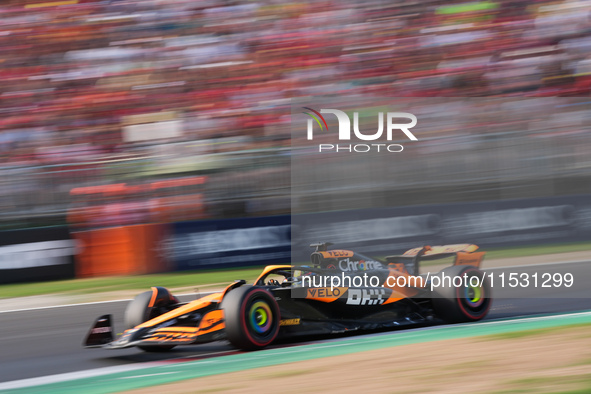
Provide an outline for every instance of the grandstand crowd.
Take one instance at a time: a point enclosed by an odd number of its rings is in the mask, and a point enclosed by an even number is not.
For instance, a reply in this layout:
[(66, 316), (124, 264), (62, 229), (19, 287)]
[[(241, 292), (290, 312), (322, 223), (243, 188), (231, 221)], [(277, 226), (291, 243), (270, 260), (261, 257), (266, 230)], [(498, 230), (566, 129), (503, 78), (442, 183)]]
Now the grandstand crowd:
[[(467, 2), (418, 0), (321, 1), (141, 0), (5, 0), (0, 5), (0, 165), (4, 167), (70, 164), (116, 157), (120, 159), (145, 151), (146, 147), (186, 141), (208, 141), (207, 153), (288, 147), (290, 143), (290, 99), (304, 96), (345, 95), (372, 97), (588, 96), (591, 90), (591, 1), (489, 0)], [(214, 141), (229, 137), (241, 139), (238, 146), (227, 146)], [(157, 124), (157, 133), (141, 126), (147, 124)]]

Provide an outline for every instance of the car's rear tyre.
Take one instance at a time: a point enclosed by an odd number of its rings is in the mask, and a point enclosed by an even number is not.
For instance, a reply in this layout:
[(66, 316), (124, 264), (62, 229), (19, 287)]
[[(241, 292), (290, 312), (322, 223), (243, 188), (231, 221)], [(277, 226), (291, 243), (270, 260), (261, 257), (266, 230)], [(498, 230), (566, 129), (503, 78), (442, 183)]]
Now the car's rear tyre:
[[(126, 329), (132, 328), (144, 322), (152, 319), (168, 311), (170, 305), (178, 303), (178, 299), (171, 294), (168, 289), (161, 287), (154, 287), (152, 290), (144, 292), (136, 296), (128, 305), (125, 312), (124, 319)], [(162, 352), (170, 350), (176, 345), (155, 345), (153, 346), (137, 346), (141, 349), (147, 352)]]
[[(432, 296), (432, 302), (436, 315), (448, 323), (458, 323), (476, 321), (480, 320), (486, 316), (490, 308), (492, 302), (491, 289), (488, 279), (483, 272), (475, 267), (461, 265), (446, 268), (437, 275), (443, 278), (448, 277), (453, 280), (442, 279), (439, 287), (434, 288), (434, 292)], [(461, 284), (459, 279), (455, 279), (454, 285), (454, 278), (461, 278)]]
[(242, 286), (227, 293), (222, 302), (222, 308), (224, 312), (225, 324), (225, 329), (228, 339), (235, 347), (245, 350), (254, 350), (264, 348), (273, 342), (277, 336), (280, 324), (280, 313), (278, 304), (270, 292), (261, 288), (250, 286)]

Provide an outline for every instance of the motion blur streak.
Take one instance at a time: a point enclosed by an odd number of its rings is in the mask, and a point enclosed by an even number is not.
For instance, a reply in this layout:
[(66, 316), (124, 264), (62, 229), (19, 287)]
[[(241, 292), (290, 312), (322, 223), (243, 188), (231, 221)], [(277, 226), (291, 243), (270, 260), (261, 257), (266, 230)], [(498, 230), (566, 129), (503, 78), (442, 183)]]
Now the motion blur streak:
[[(0, 7), (0, 76), (2, 80), (0, 134), (0, 226), (21, 227), (63, 223), (65, 214), (70, 208), (70, 223), (81, 228), (193, 219), (277, 214), (289, 211), (289, 105), (292, 98), (325, 95), (349, 95), (361, 98), (375, 97), (572, 96), (588, 96), (591, 85), (589, 1), (483, 1), (477, 2), (397, 1), (251, 1), (189, 0), (67, 1), (5, 0)], [(447, 173), (453, 178), (489, 179), (498, 186), (489, 194), (490, 181), (462, 198), (477, 199), (484, 194), (509, 199), (521, 193), (513, 168), (518, 164), (539, 175), (546, 174), (557, 181), (553, 186), (529, 185), (543, 194), (580, 192), (577, 183), (559, 184), (559, 176), (588, 168), (589, 139), (581, 134), (560, 137), (560, 144), (550, 132), (542, 138), (505, 137), (506, 130), (491, 124), (498, 111), (488, 106), (475, 109), (483, 114), (475, 130), (457, 130), (451, 123), (437, 131), (436, 139), (412, 153), (411, 167), (417, 172), (397, 171), (398, 181), (418, 190)], [(209, 180), (200, 187), (152, 188), (148, 185), (156, 180), (181, 178), (209, 174)], [(539, 119), (542, 124), (554, 124), (554, 133), (562, 133), (560, 126), (565, 120), (585, 126), (588, 121), (583, 108), (574, 106), (572, 115), (559, 119)], [(71, 188), (124, 183), (123, 188), (70, 195)], [(530, 130), (516, 114), (504, 123), (513, 123), (513, 131)], [(423, 156), (428, 151), (442, 159), (441, 166)], [(430, 193), (415, 193), (406, 200), (413, 201)], [(458, 168), (471, 167), (468, 174)], [(540, 111), (548, 104), (541, 100)]]

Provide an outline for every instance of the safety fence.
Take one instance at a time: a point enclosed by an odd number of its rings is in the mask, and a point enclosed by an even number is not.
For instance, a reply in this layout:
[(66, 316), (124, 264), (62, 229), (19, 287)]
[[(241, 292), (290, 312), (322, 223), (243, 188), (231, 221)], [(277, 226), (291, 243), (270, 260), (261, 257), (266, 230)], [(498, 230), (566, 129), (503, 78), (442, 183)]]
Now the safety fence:
[(401, 208), (379, 208), (310, 214), (273, 216), (219, 220), (204, 220), (169, 223), (120, 226), (71, 232), (66, 226), (0, 232), (0, 283), (28, 282), (59, 279), (122, 275), (287, 263), (291, 262), (300, 263), (308, 261), (310, 251), (309, 244), (315, 242), (333, 242), (338, 248), (348, 248), (375, 256), (400, 253), (409, 248), (421, 246), (460, 243), (474, 243), (484, 248), (588, 241), (591, 237), (591, 195), (571, 196), (471, 203), (412, 206)]

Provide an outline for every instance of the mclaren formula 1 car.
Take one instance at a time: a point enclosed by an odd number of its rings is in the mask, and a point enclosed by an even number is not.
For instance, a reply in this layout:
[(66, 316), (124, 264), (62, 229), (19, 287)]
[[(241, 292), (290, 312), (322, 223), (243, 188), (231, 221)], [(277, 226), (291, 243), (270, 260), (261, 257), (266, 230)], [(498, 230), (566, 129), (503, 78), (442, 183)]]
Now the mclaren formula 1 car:
[[(415, 248), (396, 256), (389, 256), (382, 260), (370, 258), (349, 250), (329, 250), (330, 243), (316, 243), (311, 256), (311, 266), (275, 265), (266, 267), (253, 285), (247, 285), (244, 280), (235, 281), (223, 290), (186, 303), (181, 302), (164, 287), (155, 287), (138, 295), (129, 303), (125, 313), (125, 330), (118, 338), (114, 338), (111, 315), (104, 315), (98, 318), (86, 336), (83, 346), (113, 349), (136, 347), (146, 351), (165, 351), (179, 345), (187, 345), (227, 339), (237, 348), (248, 350), (264, 348), (279, 338), (393, 328), (405, 325), (444, 322), (451, 323), (477, 321), (485, 317), (491, 305), (490, 286), (485, 275), (479, 268), (484, 255), (476, 245), (465, 244)], [(452, 258), (451, 265), (435, 274), (421, 274), (419, 270), (421, 261)], [(432, 283), (437, 277), (439, 282), (435, 288)]]

